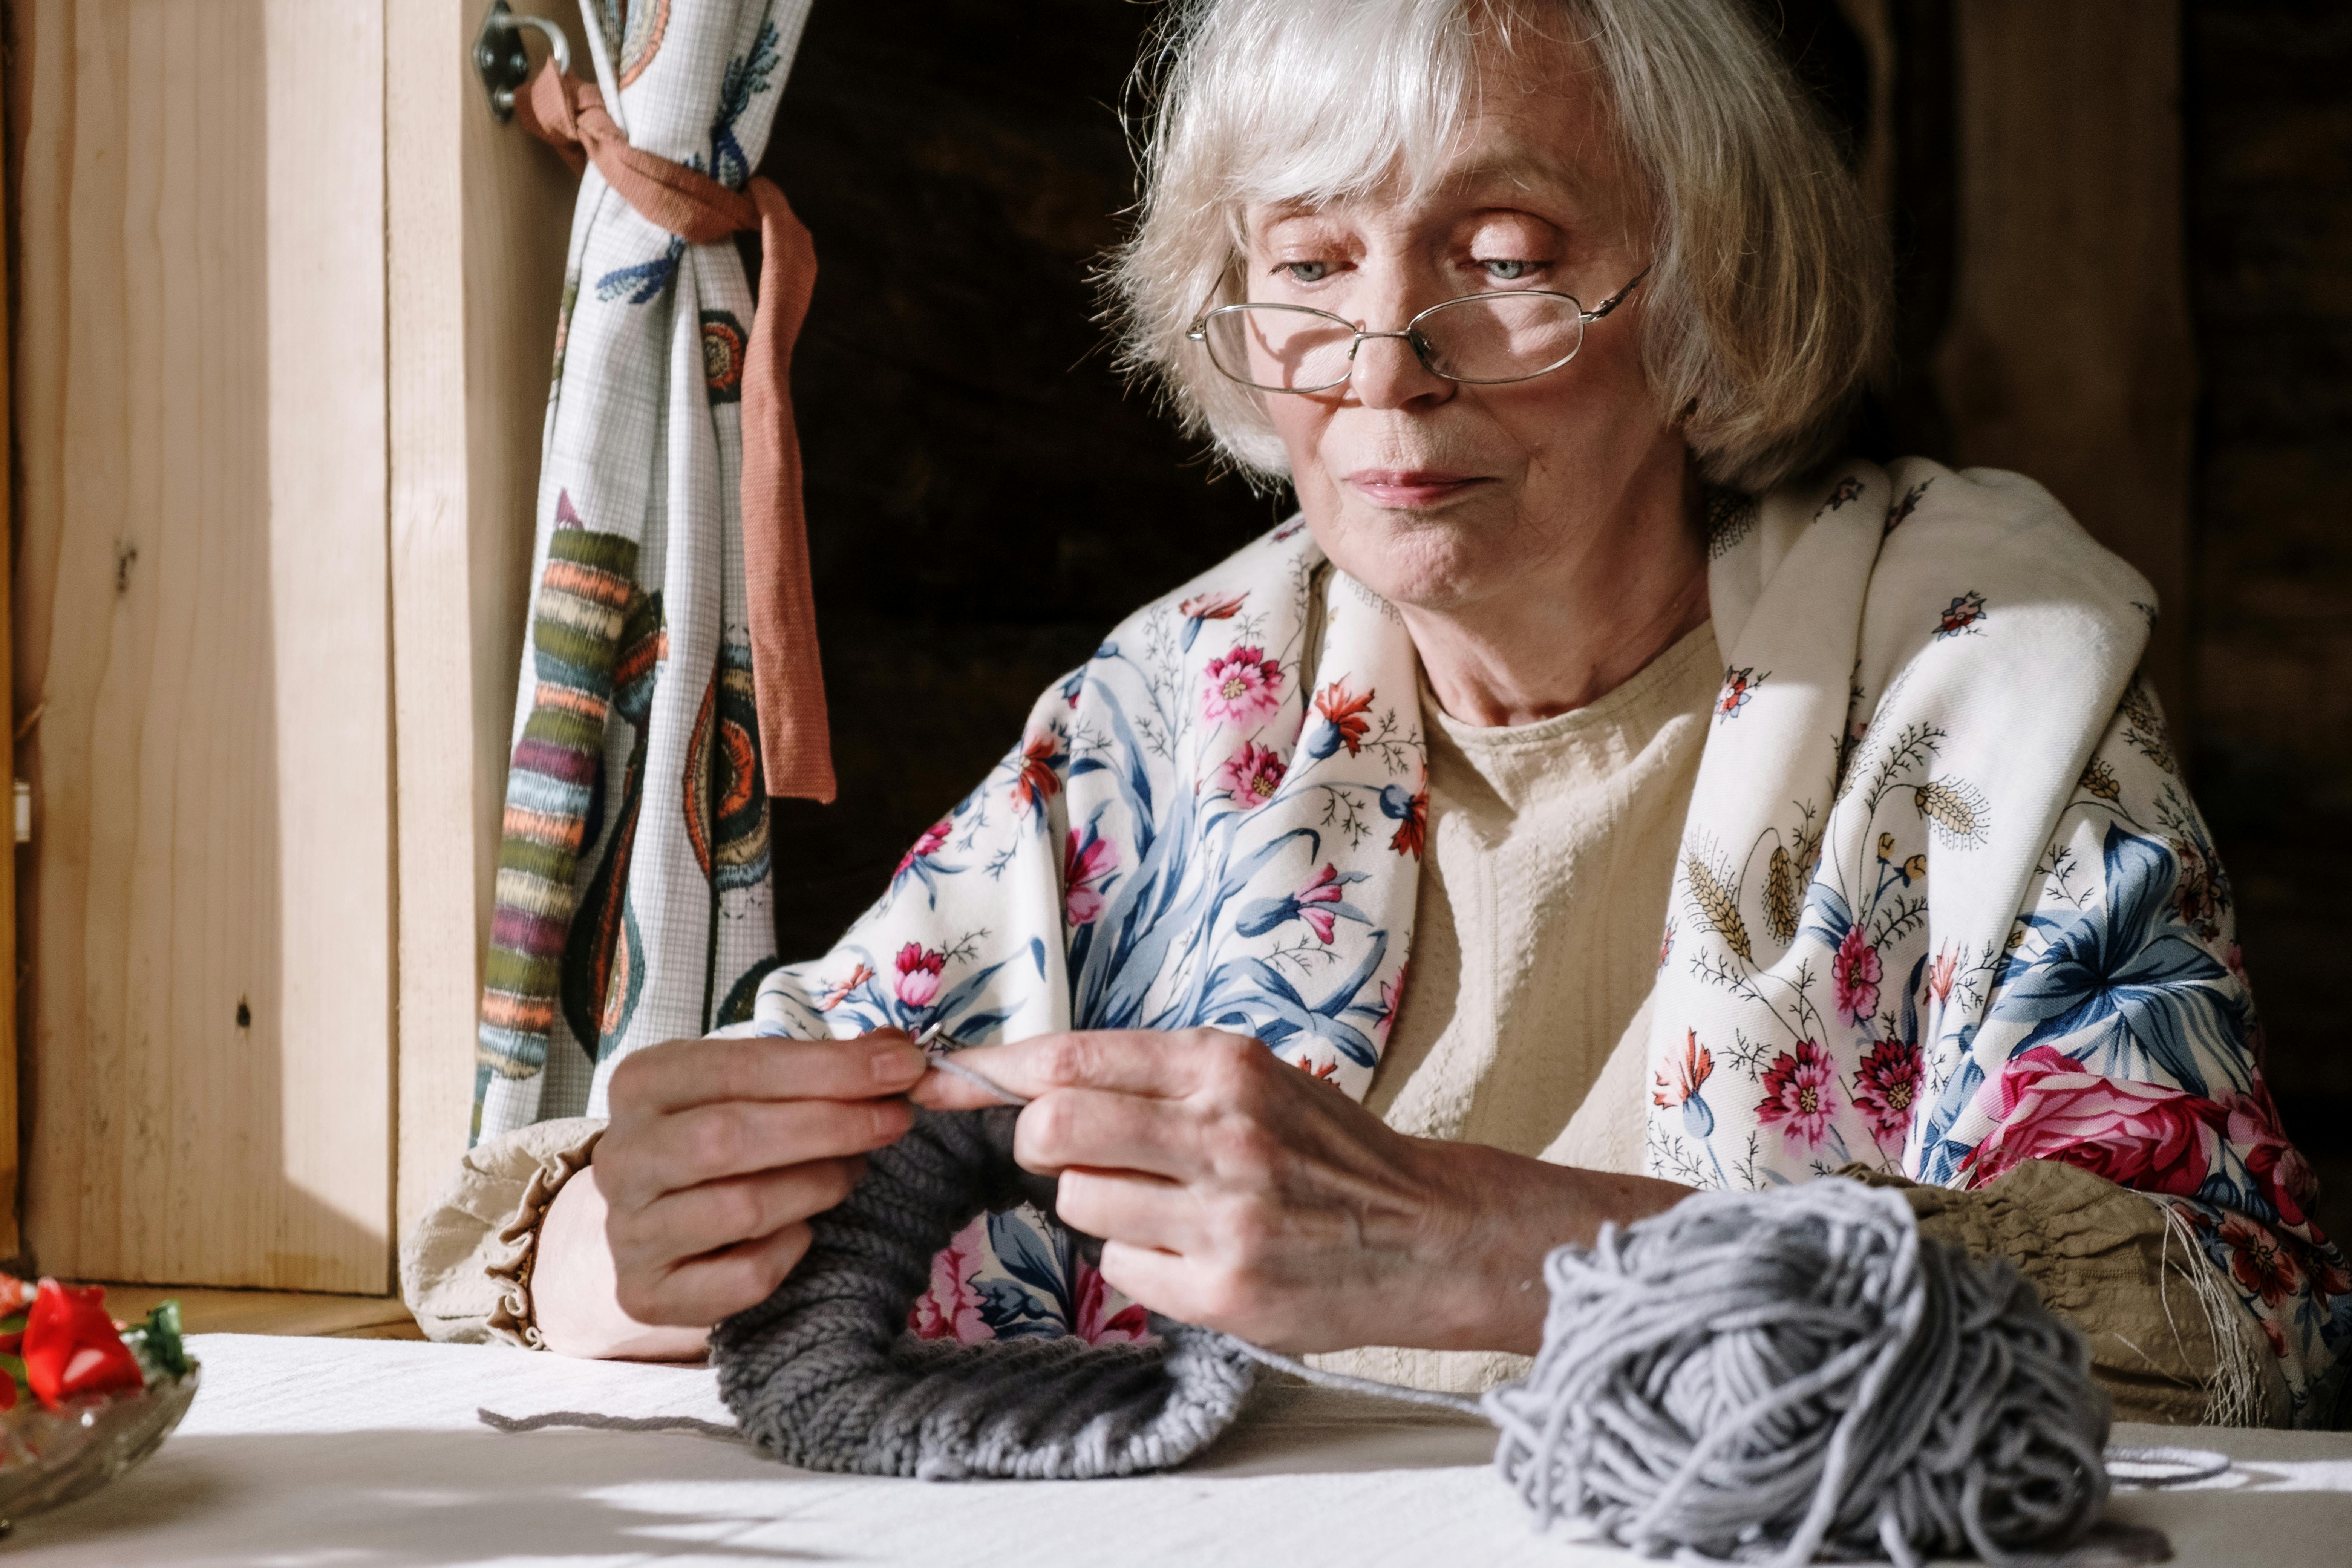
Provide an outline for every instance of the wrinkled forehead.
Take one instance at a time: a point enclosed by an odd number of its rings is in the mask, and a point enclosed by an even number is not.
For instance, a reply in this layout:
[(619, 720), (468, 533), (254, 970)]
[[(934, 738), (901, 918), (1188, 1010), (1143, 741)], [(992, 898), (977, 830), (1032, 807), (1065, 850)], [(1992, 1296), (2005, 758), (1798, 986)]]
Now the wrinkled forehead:
[[(1262, 40), (1260, 48), (1219, 61), (1229, 79), (1211, 85), (1204, 109), (1226, 123), (1202, 129), (1224, 153), (1221, 196), (1234, 207), (1297, 211), (1363, 202), (1419, 204), (1443, 195), (1505, 205), (1525, 199), (1593, 202), (1627, 175), (1606, 93), (1588, 51), (1570, 42), (1489, 24), (1426, 30), (1392, 26), (1335, 37), (1298, 27)], [(1366, 7), (1376, 22), (1384, 8)]]

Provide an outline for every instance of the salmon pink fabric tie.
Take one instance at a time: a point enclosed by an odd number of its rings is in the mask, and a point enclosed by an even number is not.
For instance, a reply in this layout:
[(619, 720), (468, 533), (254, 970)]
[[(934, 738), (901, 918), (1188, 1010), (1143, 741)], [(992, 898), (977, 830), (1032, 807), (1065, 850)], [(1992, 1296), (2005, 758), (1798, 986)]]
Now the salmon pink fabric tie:
[(742, 381), (740, 505), (751, 647), (767, 794), (830, 803), (836, 794), (811, 583), (799, 449), (789, 395), (790, 354), (808, 310), (816, 268), (813, 241), (773, 182), (755, 174), (740, 193), (691, 168), (632, 146), (606, 110), (599, 89), (558, 70), (551, 59), (516, 102), (516, 120), (523, 128), (555, 148), (577, 174), (592, 161), (608, 184), (646, 220), (692, 244), (713, 243), (740, 230), (756, 229), (761, 236), (762, 263)]

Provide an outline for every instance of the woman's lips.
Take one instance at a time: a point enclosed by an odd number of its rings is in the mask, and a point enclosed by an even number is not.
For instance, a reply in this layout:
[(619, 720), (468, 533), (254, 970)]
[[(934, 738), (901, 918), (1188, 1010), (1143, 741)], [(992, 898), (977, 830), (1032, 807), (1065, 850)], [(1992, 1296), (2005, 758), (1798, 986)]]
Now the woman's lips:
[(1488, 481), (1484, 477), (1435, 470), (1364, 469), (1347, 475), (1347, 482), (1377, 506), (1398, 508), (1430, 507)]

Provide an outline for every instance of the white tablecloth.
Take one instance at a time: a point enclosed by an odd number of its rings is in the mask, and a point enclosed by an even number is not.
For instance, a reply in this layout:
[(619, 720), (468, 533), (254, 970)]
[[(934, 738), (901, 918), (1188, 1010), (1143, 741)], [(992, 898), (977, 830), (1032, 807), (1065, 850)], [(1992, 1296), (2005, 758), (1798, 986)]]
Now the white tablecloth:
[[(939, 1484), (817, 1475), (787, 1469), (737, 1444), (693, 1436), (557, 1429), (508, 1436), (479, 1425), (478, 1406), (517, 1416), (562, 1409), (726, 1419), (707, 1370), (580, 1363), (510, 1350), (380, 1342), (211, 1335), (192, 1342), (205, 1368), (204, 1388), (182, 1429), (136, 1473), (79, 1504), (25, 1521), (0, 1556), (45, 1568), (71, 1564), (370, 1568), (379, 1565), (867, 1563), (956, 1564), (1118, 1563), (1126, 1568), (1322, 1564), (1440, 1568), (1460, 1563), (1626, 1568), (1628, 1554), (1534, 1535), (1518, 1504), (1487, 1468), (1493, 1437), (1483, 1424), (1307, 1388), (1272, 1388), (1212, 1456), (1177, 1474), (1124, 1481)], [(2352, 1562), (2352, 1436), (2125, 1427), (2117, 1442), (2188, 1442), (2226, 1450), (2239, 1461), (2231, 1475), (2191, 1490), (2119, 1493), (2109, 1517), (2167, 1531), (2180, 1563), (2341, 1568)]]

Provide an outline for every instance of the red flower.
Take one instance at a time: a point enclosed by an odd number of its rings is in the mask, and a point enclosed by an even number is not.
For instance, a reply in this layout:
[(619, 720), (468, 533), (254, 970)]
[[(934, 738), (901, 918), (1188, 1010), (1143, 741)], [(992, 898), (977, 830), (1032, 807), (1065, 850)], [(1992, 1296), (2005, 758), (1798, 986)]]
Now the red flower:
[(981, 1315), (981, 1297), (973, 1285), (984, 1255), (986, 1214), (977, 1217), (932, 1258), (929, 1289), (910, 1307), (908, 1326), (919, 1339), (982, 1342), (993, 1337)]
[(1286, 764), (1274, 751), (1247, 742), (1221, 766), (1218, 776), (1237, 805), (1245, 810), (1254, 810), (1272, 799), (1286, 772)]
[[(1343, 679), (1321, 689), (1315, 700), (1316, 710), (1331, 725), (1337, 742), (1343, 743), (1351, 756), (1360, 755), (1362, 739), (1369, 731), (1369, 721), (1363, 716), (1371, 703), (1373, 693), (1355, 694)], [(1328, 756), (1328, 746), (1320, 749), (1319, 754)]]
[(1957, 953), (1940, 951), (1930, 965), (1927, 977), (1928, 989), (1938, 1003), (1948, 1001), (1953, 986), (1957, 969)]
[(1388, 785), (1381, 792), (1382, 811), (1400, 824), (1390, 842), (1391, 850), (1400, 856), (1410, 854), (1417, 859), (1423, 857), (1426, 841), (1427, 786), (1407, 798), (1398, 785)]
[(1337, 1067), (1336, 1058), (1315, 1064), (1303, 1058), (1292, 1064), (1316, 1081), (1336, 1083)]
[(1115, 842), (1096, 837), (1090, 827), (1083, 844), (1078, 830), (1071, 830), (1067, 837), (1064, 868), (1066, 919), (1072, 928), (1089, 924), (1098, 917), (1105, 904), (1101, 886), (1118, 866), (1118, 851)]
[(1231, 618), (1237, 613), (1248, 596), (1248, 590), (1237, 592), (1211, 592), (1189, 597), (1179, 605), (1179, 613), (1188, 619), (1195, 621), (1220, 620)]
[(44, 1279), (30, 1310), (22, 1347), (26, 1384), (44, 1406), (54, 1411), (66, 1400), (87, 1394), (142, 1388), (144, 1381), (140, 1366), (103, 1307), (103, 1287), (72, 1288)]
[(919, 1009), (929, 1006), (938, 995), (946, 956), (941, 951), (926, 949), (918, 942), (908, 942), (900, 949), (896, 957), (897, 980), (896, 990), (898, 999), (908, 1006)]
[(1755, 691), (1767, 677), (1757, 676), (1751, 667), (1727, 668), (1715, 705), (1715, 714), (1718, 721), (1736, 716), (1751, 699)]
[(1209, 722), (1228, 721), (1244, 729), (1279, 706), (1282, 677), (1279, 664), (1255, 647), (1240, 647), (1209, 663), (1204, 671), (1202, 700), (1203, 716)]
[(902, 858), (891, 877), (894, 883), (919, 861), (928, 859), (943, 847), (952, 828), (952, 820), (943, 818), (927, 830)]
[(1118, 1311), (1107, 1314), (1105, 1310), (1112, 1295), (1097, 1268), (1081, 1257), (1073, 1256), (1072, 1297), (1076, 1318), (1069, 1326), (1073, 1333), (1094, 1344), (1139, 1342), (1150, 1336), (1148, 1314), (1143, 1307), (1129, 1303)]
[(1994, 1086), (1998, 1125), (1961, 1163), (1971, 1187), (1982, 1185), (2025, 1161), (2042, 1159), (2074, 1164), (2123, 1185), (2145, 1191), (2187, 1195), (2198, 1192), (2210, 1169), (2210, 1149), (2227, 1121), (2227, 1110), (2210, 1100), (2156, 1085), (2091, 1073), (2050, 1046), (2031, 1049), (2009, 1062)]
[(1892, 1155), (1900, 1152), (1914, 1115), (1916, 1094), (1923, 1074), (1922, 1056), (1917, 1046), (1891, 1038), (1876, 1044), (1859, 1064), (1853, 1097), (1879, 1148)]
[(821, 1011), (833, 1011), (874, 976), (875, 972), (867, 965), (857, 963), (848, 978), (828, 987), (817, 1003)]
[(2233, 1212), (2225, 1217), (2217, 1234), (2229, 1251), (2231, 1273), (2242, 1288), (2256, 1293), (2267, 1307), (2277, 1308), (2301, 1284), (2301, 1272), (2292, 1256), (2270, 1231)]
[(1064, 784), (1054, 764), (1063, 759), (1059, 735), (1050, 729), (1031, 736), (1024, 741), (1020, 769), (1010, 791), (1016, 811), (1042, 811), (1045, 803), (1059, 794)]
[(1757, 1109), (1758, 1120), (1764, 1124), (1782, 1123), (1783, 1139), (1808, 1148), (1817, 1147), (1827, 1135), (1838, 1107), (1835, 1073), (1824, 1050), (1815, 1042), (1801, 1039), (1792, 1053), (1782, 1052), (1762, 1076), (1765, 1097)]
[(1695, 1028), (1686, 1031), (1686, 1044), (1682, 1061), (1675, 1065), (1676, 1080), (1670, 1085), (1663, 1071), (1654, 1076), (1654, 1104), (1665, 1109), (1679, 1106), (1699, 1095), (1712, 1070), (1711, 1052), (1697, 1043)]
[(1837, 951), (1832, 970), (1836, 1005), (1840, 1019), (1849, 1026), (1866, 1021), (1876, 1010), (1883, 971), (1880, 956), (1868, 941), (1860, 923), (1851, 926)]

